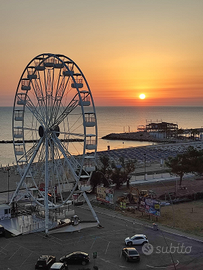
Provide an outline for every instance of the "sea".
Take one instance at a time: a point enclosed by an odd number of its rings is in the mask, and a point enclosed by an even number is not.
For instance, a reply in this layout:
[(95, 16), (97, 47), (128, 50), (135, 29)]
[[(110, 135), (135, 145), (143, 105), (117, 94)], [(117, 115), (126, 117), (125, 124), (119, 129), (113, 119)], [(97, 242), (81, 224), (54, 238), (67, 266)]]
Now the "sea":
[[(178, 124), (179, 128), (203, 128), (203, 107), (155, 107), (118, 107), (96, 107), (97, 124), (98, 132), (98, 151), (108, 150), (106, 148), (114, 149), (144, 146), (154, 144), (150, 142), (124, 141), (103, 140), (102, 137), (108, 134), (113, 133), (136, 132), (139, 126), (147, 124), (151, 122), (168, 122)], [(13, 107), (0, 107), (0, 141), (7, 141), (12, 140), (12, 117)], [(15, 165), (15, 158), (13, 150), (13, 143), (8, 143), (4, 144), (0, 143), (0, 166)]]

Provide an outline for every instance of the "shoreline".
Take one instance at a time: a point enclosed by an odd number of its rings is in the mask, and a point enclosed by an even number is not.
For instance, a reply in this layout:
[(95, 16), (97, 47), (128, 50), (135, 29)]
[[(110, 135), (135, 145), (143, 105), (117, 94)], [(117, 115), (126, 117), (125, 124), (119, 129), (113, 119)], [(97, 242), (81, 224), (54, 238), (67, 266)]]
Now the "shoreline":
[(178, 143), (197, 143), (202, 141), (200, 140), (194, 140), (188, 139), (186, 138), (185, 140), (177, 139), (173, 138), (165, 139), (156, 138), (152, 136), (147, 132), (145, 131), (137, 131), (139, 132), (119, 133), (111, 133), (101, 137), (101, 139), (110, 140), (114, 140), (133, 141), (139, 141), (154, 142), (162, 144), (163, 143), (169, 143), (173, 144)]
[(114, 140), (120, 140), (143, 141), (152, 142), (163, 143), (167, 142), (168, 143), (173, 143), (177, 142), (173, 139), (174, 140), (168, 139), (162, 139), (156, 138), (150, 135), (148, 132), (144, 131), (137, 131), (139, 132), (121, 133), (111, 133), (102, 137), (101, 139)]

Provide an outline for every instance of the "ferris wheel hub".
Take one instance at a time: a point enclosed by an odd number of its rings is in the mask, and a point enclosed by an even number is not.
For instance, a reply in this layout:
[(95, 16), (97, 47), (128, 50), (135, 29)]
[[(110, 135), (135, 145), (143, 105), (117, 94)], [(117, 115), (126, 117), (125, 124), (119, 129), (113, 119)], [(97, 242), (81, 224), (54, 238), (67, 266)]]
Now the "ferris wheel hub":
[(40, 126), (38, 130), (39, 136), (42, 137), (44, 136), (44, 127), (42, 126)]

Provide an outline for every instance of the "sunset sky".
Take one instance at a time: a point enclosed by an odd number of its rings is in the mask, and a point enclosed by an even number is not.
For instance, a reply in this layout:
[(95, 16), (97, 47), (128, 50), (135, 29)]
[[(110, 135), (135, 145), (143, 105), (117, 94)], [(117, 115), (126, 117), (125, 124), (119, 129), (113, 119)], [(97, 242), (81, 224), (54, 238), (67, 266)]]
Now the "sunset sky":
[[(39, 54), (48, 52), (53, 53), (63, 54), (74, 60), (82, 70), (90, 86), (96, 106), (178, 106), (203, 106), (203, 0), (59, 0), (0, 0), (0, 106), (12, 106), (18, 82), (23, 71), (30, 60)], [(144, 100), (138, 97), (143, 93), (147, 96)]]

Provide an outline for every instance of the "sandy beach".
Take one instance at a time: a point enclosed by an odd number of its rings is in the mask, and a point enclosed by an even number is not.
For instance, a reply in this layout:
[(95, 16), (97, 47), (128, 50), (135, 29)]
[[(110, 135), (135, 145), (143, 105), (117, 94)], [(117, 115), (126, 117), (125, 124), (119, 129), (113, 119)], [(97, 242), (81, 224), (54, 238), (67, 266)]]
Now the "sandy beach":
[[(153, 170), (158, 172), (161, 168), (160, 165), (163, 165), (166, 158), (170, 156), (174, 156), (181, 152), (185, 151), (190, 145), (198, 149), (203, 149), (203, 144), (202, 140), (197, 142), (177, 143), (173, 144), (165, 143), (148, 146), (140, 147), (125, 148), (121, 149), (111, 150), (97, 152), (97, 162), (99, 162), (99, 157), (102, 155), (107, 155), (110, 157), (110, 161), (114, 161), (117, 162), (121, 156), (127, 159), (136, 159), (137, 161), (136, 165), (136, 169), (140, 168), (140, 173), (144, 172), (143, 163), (144, 165), (144, 157), (146, 157), (146, 162), (148, 167), (148, 171)], [(17, 172), (16, 166), (10, 166), (9, 174), (6, 167), (2, 167), (0, 170), (0, 177), (1, 183), (0, 188), (0, 192), (8, 192), (8, 186), (10, 191), (15, 191), (17, 184), (20, 180), (20, 176)]]

